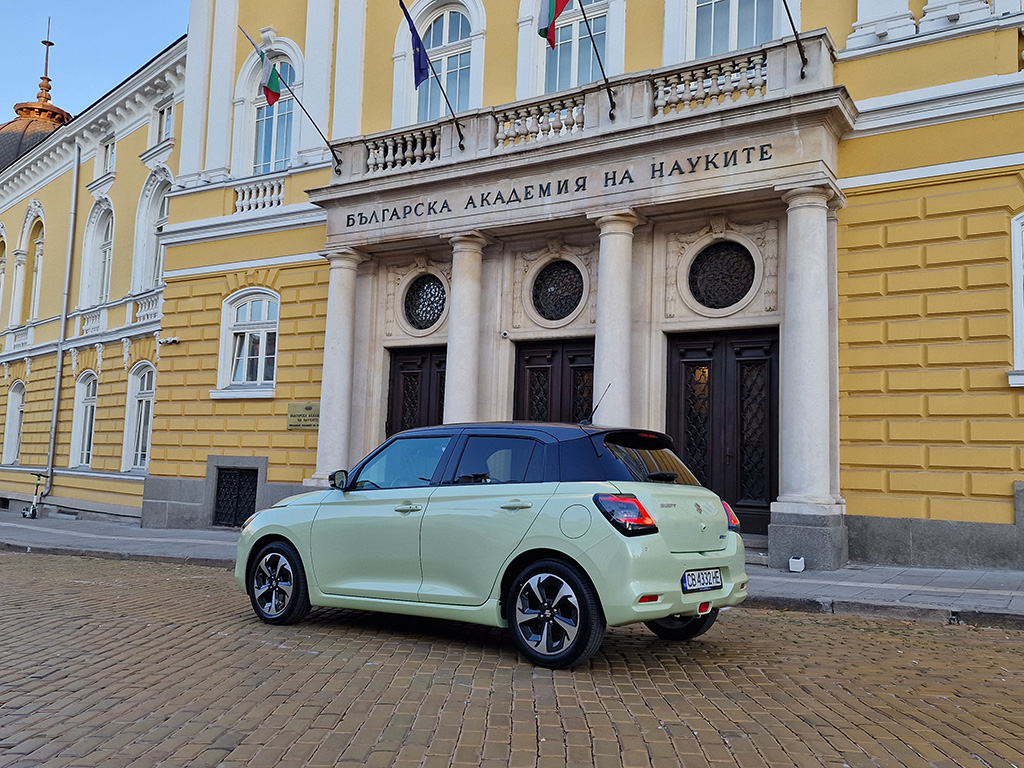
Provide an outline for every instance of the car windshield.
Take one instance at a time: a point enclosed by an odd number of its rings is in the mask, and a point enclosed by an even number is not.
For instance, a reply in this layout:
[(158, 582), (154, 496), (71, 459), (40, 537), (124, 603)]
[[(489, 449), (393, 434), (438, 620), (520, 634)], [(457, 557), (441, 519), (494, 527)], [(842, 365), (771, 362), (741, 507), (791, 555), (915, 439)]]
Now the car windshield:
[(634, 480), (642, 482), (658, 482), (700, 486), (699, 482), (671, 448), (671, 442), (665, 436), (652, 433), (634, 433), (624, 432), (608, 434), (605, 439), (605, 445), (609, 450), (626, 468)]

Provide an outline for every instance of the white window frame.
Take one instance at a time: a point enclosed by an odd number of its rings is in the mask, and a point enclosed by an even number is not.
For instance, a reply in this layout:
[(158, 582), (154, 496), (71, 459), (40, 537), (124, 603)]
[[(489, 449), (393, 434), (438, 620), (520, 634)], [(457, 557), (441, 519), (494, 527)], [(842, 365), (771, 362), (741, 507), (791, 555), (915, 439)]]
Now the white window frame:
[(101, 198), (94, 205), (86, 224), (84, 258), (79, 290), (79, 308), (83, 309), (102, 305), (109, 302), (111, 288), (110, 284), (113, 271), (114, 241), (116, 234), (116, 222), (112, 205), (108, 198)]
[(33, 242), (34, 254), (32, 264), (32, 282), (31, 295), (28, 320), (34, 320), (38, 318), (39, 314), (43, 273), (44, 237), (41, 236)]
[[(588, 31), (579, 4), (582, 0), (572, 0), (572, 5), (567, 7), (559, 17), (556, 24), (556, 47), (553, 51), (545, 42), (542, 46), (544, 57), (542, 87), (545, 93), (551, 93), (578, 88), (601, 80), (600, 66), (595, 56), (591, 57), (592, 77), (584, 82), (580, 82), (579, 52), (581, 45), (586, 45), (589, 50), (593, 50)], [(586, 6), (587, 18), (596, 36), (603, 35), (602, 49), (598, 51), (602, 62), (607, 59), (608, 19), (609, 4), (607, 0), (591, 0)], [(559, 56), (568, 54), (571, 81), (567, 84), (559, 84), (556, 79), (553, 87), (549, 87), (548, 83), (551, 66)], [(600, 19), (604, 20), (604, 30), (597, 28)]]
[[(222, 305), (222, 311), (218, 376), (218, 389), (210, 392), (211, 397), (217, 399), (240, 398), (271, 398), (275, 395), (277, 367), (280, 343), (280, 315), (281, 303), (279, 294), (266, 288), (249, 288), (238, 292), (227, 298)], [(236, 335), (256, 332), (262, 335), (261, 354), (258, 365), (256, 381), (235, 381), (236, 353)], [(275, 319), (269, 320), (235, 322), (237, 311), (240, 306), (259, 299), (273, 302), (276, 306)], [(274, 374), (271, 380), (263, 381), (268, 356), (265, 352), (267, 333), (274, 333)]]
[[(663, 51), (662, 66), (669, 66), (696, 59), (696, 39), (697, 0), (665, 0)], [(772, 39), (777, 39), (791, 33), (791, 28), (785, 8), (781, 0), (775, 0), (774, 5)], [(790, 0), (789, 5), (797, 29), (801, 29), (801, 8), (802, 0)], [(738, 0), (730, 0), (732, 10), (730, 14), (731, 41), (735, 40), (735, 33), (738, 17), (735, 9)], [(715, 55), (725, 56), (725, 53)]]
[(5, 421), (3, 445), (2, 463), (6, 465), (15, 465), (19, 463), (20, 446), (23, 428), (24, 411), (26, 395), (26, 386), (23, 381), (17, 380), (11, 386), (8, 391), (8, 398)]
[(167, 211), (164, 206), (169, 204), (169, 194), (173, 186), (173, 174), (164, 166), (159, 166), (149, 177), (144, 185), (137, 208), (133, 257), (131, 292), (141, 293), (160, 287), (163, 283), (162, 277), (165, 247), (160, 241), (161, 232), (168, 222)]
[[(442, 8), (428, 19), (420, 34), (428, 36), (423, 41), (434, 71), (445, 86), (448, 98), (457, 114), (468, 109), (472, 72), (472, 26), (462, 5), (449, 5)], [(416, 90), (417, 106), (417, 122), (429, 122), (450, 116), (447, 105), (432, 75)], [(461, 61), (452, 71), (447, 67), (453, 57), (468, 61), (465, 91), (451, 88), (449, 77), (453, 72), (462, 72)], [(468, 29), (465, 37), (453, 42), (449, 42), (452, 16), (456, 14), (465, 19)], [(443, 39), (439, 45), (429, 47), (433, 26), (442, 19)], [(430, 115), (433, 106), (437, 106), (437, 114)], [(432, 103), (432, 97), (436, 98), (436, 105)]]
[[(483, 75), (485, 56), (486, 12), (482, 0), (463, 0), (456, 2), (449, 0), (417, 0), (406, 5), (419, 33), (425, 34), (428, 22), (432, 23), (442, 12), (457, 10), (469, 20), (470, 30), (468, 44), (470, 55), (468, 97), (467, 110), (479, 109), (483, 104)], [(418, 91), (415, 87), (411, 40), (407, 22), (402, 15), (395, 37), (393, 79), (392, 127), (397, 128), (418, 123), (419, 98)], [(436, 49), (433, 58), (447, 49), (447, 44), (444, 48)], [(462, 50), (467, 41), (459, 41), (458, 50)], [(460, 111), (458, 105), (453, 102), (453, 107)], [(420, 89), (427, 87), (427, 83), (422, 83)], [(443, 74), (439, 69), (438, 76), (443, 78)]]
[(116, 169), (116, 139), (113, 137), (109, 137), (100, 142), (97, 153), (97, 168), (98, 166), (97, 178), (101, 177), (108, 174), (114, 173)]
[[(71, 454), (69, 458), (69, 468), (91, 466), (98, 394), (98, 375), (90, 370), (82, 373), (76, 383), (72, 430)], [(90, 394), (90, 385), (94, 387)]]
[(174, 103), (173, 100), (157, 107), (156, 112), (156, 135), (154, 144), (158, 144), (171, 139), (174, 137)]
[[(147, 472), (151, 454), (156, 382), (156, 370), (152, 363), (144, 361), (134, 365), (129, 375), (125, 417), (124, 440), (122, 454), (122, 472)], [(143, 387), (147, 380), (151, 381), (151, 387)]]
[[(233, 104), (231, 159), (231, 175), (236, 178), (255, 176), (256, 119), (258, 107), (266, 104), (260, 83), (262, 67), (259, 55), (246, 43), (250, 51), (240, 70), (240, 74), (236, 83)], [(263, 31), (269, 34), (262, 39), (262, 47), (273, 62), (287, 61), (295, 71), (295, 80), (291, 87), (298, 101), (302, 101), (303, 95), (304, 60), (302, 49), (288, 38), (274, 36), (269, 29)], [(288, 167), (296, 166), (298, 149), (302, 146), (302, 134), (304, 119), (300, 119), (298, 111), (294, 111), (291, 123), (290, 146)], [(282, 99), (289, 95), (287, 89), (282, 87)], [(293, 109), (298, 110), (297, 103)]]
[(1013, 387), (1024, 387), (1024, 212), (1011, 219), (1011, 235), (1013, 331), (1014, 370), (1008, 372), (1009, 384)]

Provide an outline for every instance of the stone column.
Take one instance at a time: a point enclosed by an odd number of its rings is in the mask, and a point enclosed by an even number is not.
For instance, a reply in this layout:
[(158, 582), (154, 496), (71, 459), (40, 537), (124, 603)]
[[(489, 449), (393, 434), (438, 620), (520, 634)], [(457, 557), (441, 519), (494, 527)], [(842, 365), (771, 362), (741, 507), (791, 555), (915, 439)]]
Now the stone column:
[(356, 313), (356, 271), (359, 264), (368, 257), (350, 247), (321, 253), (330, 263), (327, 314), (324, 347), (316, 471), (308, 485), (326, 485), (330, 474), (336, 470), (350, 468), (350, 446)]
[(639, 217), (630, 210), (592, 216), (600, 229), (597, 310), (595, 335), (594, 404), (597, 408), (593, 421), (601, 425), (627, 427), (632, 425), (632, 371), (631, 364), (632, 326), (632, 257), (633, 231), (640, 221)]
[(915, 36), (917, 32), (917, 24), (906, 0), (858, 0), (858, 14), (853, 33), (848, 37), (846, 45), (847, 49), (871, 46)]
[(772, 505), (772, 517), (769, 529), (769, 566), (786, 567), (791, 556), (804, 557), (808, 569), (833, 570), (844, 565), (849, 556), (842, 510), (832, 493), (831, 442), (833, 401), (832, 397), (830, 333), (828, 203), (832, 191), (822, 188), (801, 188), (786, 193), (782, 199), (788, 203), (788, 224), (785, 304), (782, 331), (780, 433), (781, 452), (779, 500)]
[(448, 335), (445, 380), (444, 424), (478, 421), (479, 415), (480, 335), (481, 280), (483, 248), (489, 240), (477, 231), (450, 237), (453, 253), (452, 278), (448, 320)]

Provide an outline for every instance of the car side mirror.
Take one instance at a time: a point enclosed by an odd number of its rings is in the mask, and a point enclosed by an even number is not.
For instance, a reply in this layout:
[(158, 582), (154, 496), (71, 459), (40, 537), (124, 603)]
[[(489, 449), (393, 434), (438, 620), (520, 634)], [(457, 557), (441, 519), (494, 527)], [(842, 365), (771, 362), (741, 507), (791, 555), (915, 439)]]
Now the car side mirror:
[(348, 473), (346, 470), (337, 470), (329, 475), (329, 484), (331, 488), (338, 490), (343, 490), (347, 483)]

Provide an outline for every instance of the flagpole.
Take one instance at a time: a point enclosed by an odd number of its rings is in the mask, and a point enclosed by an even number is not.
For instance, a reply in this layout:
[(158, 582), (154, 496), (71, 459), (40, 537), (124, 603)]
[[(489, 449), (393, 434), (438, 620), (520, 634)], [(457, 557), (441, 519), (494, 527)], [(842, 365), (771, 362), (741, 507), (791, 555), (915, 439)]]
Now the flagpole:
[[(279, 77), (279, 81), (285, 86), (292, 97), (301, 109), (322, 139), (330, 152), (334, 161), (334, 170), (336, 174), (340, 174), (342, 170), (342, 159), (338, 155), (336, 149), (332, 146), (319, 126), (299, 99), (291, 87), (284, 78)], [(256, 52), (262, 56), (266, 55), (256, 44), (240, 25), (237, 25), (239, 29), (250, 43)]]
[(595, 41), (591, 26), (584, 7), (582, 0), (578, 0), (581, 13), (587, 29), (592, 45), (593, 50), (598, 62), (602, 77), (604, 81), (610, 102), (609, 119), (614, 121), (616, 106), (613, 91), (607, 77), (599, 51)]
[(445, 90), (435, 69), (433, 64), (428, 55), (427, 60), (434, 78), (437, 83), (452, 117), (459, 139), (459, 147), (460, 151), (465, 151), (464, 141), (464, 137), (461, 125), (455, 115), (455, 111), (452, 106)]

